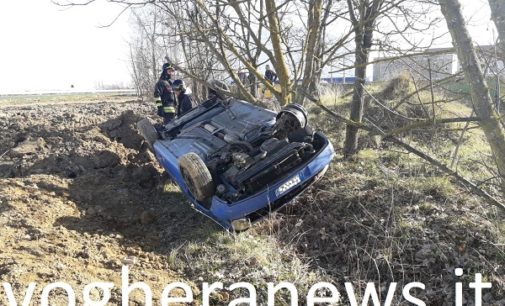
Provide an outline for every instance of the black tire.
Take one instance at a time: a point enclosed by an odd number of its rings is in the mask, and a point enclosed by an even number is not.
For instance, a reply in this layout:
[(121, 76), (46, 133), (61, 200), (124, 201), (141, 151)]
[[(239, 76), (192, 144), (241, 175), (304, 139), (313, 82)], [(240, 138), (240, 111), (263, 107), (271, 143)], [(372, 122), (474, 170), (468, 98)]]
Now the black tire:
[(155, 141), (159, 139), (159, 137), (158, 133), (152, 123), (146, 117), (138, 122), (137, 123), (137, 128), (139, 132), (139, 133), (145, 140), (151, 150), (153, 150), (153, 145)]
[(282, 111), (278, 113), (276, 118), (277, 120), (276, 124), (278, 131), (276, 137), (280, 139), (288, 137), (292, 133), (300, 129), (304, 129), (308, 123), (308, 117), (307, 113), (304, 108), (300, 105), (296, 104), (291, 104), (286, 106)]
[(197, 154), (190, 152), (180, 157), (178, 161), (180, 170), (187, 187), (196, 200), (209, 204), (211, 198), (214, 194), (215, 190), (215, 186), (211, 174), (202, 159)]

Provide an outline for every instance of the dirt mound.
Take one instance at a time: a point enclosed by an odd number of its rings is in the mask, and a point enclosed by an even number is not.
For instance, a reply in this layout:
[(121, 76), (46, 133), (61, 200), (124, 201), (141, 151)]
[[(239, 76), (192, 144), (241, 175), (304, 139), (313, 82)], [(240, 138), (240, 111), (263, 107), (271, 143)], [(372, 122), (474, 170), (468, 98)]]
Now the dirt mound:
[[(419, 105), (407, 103), (403, 103), (401, 108), (397, 109), (396, 107), (402, 99), (415, 90), (413, 82), (408, 75), (402, 74), (396, 78), (392, 79), (383, 90), (376, 94), (373, 98), (367, 95), (367, 116), (377, 123), (383, 128), (388, 130), (400, 127), (410, 123), (414, 120), (430, 118), (427, 112)], [(382, 105), (378, 104), (375, 100), (376, 98)]]
[[(96, 105), (96, 111), (89, 106), (73, 106), (78, 109), (82, 107), (85, 109), (69, 115), (66, 108), (46, 107), (42, 108), (35, 106), (27, 108), (17, 109), (0, 124), (9, 128), (1, 131), (2, 147), (5, 154), (0, 162), (0, 177), (24, 177), (34, 174), (55, 174), (63, 177), (74, 178), (93, 170), (106, 169), (115, 172), (121, 172), (126, 178), (146, 180), (145, 175), (135, 169), (142, 168), (153, 169), (153, 158), (143, 145), (142, 137), (135, 130), (135, 123), (143, 117), (140, 113), (134, 114), (133, 110), (115, 111), (116, 117), (104, 112)], [(38, 112), (39, 116), (34, 118), (33, 114)], [(88, 116), (79, 115), (86, 112)], [(29, 120), (30, 125), (23, 124)]]
[(139, 135), (136, 129), (136, 123), (141, 120), (143, 116), (136, 114), (133, 111), (129, 110), (123, 113), (118, 117), (107, 121), (101, 125), (102, 132), (106, 134), (111, 140), (119, 142), (123, 144), (127, 148), (136, 150), (140, 150), (141, 146), (143, 142), (143, 138)]
[[(123, 264), (131, 264), (131, 277), (140, 280), (147, 274), (155, 276), (163, 284), (171, 282), (176, 276), (168, 265), (168, 253), (161, 242), (166, 230), (170, 230), (171, 203), (183, 204), (183, 199), (177, 194), (165, 194), (162, 189), (163, 176), (161, 170), (135, 130), (135, 123), (139, 118), (152, 115), (152, 106), (140, 103), (107, 104), (98, 103), (89, 105), (9, 107), (3, 109), (7, 115), (0, 120), (0, 223), (2, 228), (0, 240), (0, 279), (20, 288), (33, 281), (41, 285), (63, 279), (76, 288), (99, 279), (114, 281), (117, 289), (120, 285), (118, 272)], [(110, 301), (114, 304), (120, 303), (120, 291), (114, 290)], [(64, 295), (57, 294), (52, 301), (58, 305), (64, 303)], [(134, 294), (131, 299), (137, 303), (141, 303), (142, 296)], [(0, 304), (4, 304), (4, 292), (0, 287)], [(167, 272), (158, 276), (160, 270)]]

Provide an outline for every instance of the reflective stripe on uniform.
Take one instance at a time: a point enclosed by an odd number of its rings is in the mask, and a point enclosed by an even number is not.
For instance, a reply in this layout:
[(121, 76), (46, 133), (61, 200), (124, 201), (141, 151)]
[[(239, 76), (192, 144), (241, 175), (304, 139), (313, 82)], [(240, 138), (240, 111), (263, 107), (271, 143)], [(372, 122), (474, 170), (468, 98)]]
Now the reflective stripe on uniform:
[(163, 112), (168, 113), (175, 113), (175, 107), (171, 106), (166, 106), (164, 107), (163, 108)]
[(162, 105), (162, 101), (161, 100), (157, 100), (155, 101), (157, 106), (161, 106)]

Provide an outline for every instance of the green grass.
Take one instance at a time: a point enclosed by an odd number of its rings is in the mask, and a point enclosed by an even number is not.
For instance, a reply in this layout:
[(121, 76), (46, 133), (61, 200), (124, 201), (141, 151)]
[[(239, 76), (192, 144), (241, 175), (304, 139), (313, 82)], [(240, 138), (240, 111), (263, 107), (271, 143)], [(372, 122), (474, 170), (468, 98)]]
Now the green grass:
[[(451, 82), (445, 85), (446, 88), (456, 94), (462, 95), (469, 104), (471, 101), (470, 88), (469, 84), (464, 81), (459, 82)], [(492, 77), (486, 77), (486, 79), (491, 97), (494, 98), (496, 93), (496, 78)], [(501, 81), (500, 84), (500, 96), (504, 95), (505, 82)]]
[[(494, 168), (491, 151), (483, 131), (474, 123), (469, 123), (470, 128), (463, 133), (466, 122), (442, 125), (435, 128), (431, 127), (415, 130), (399, 136), (403, 140), (446, 165), (450, 166), (462, 176), (476, 183), (483, 182), (493, 176), (492, 171), (487, 171)], [(401, 183), (406, 187), (415, 189), (420, 192), (431, 193), (443, 196), (448, 196), (455, 191), (450, 179), (436, 167), (431, 165), (426, 161), (415, 155), (398, 148), (394, 149), (385, 143), (389, 149), (383, 149), (375, 146), (366, 132), (362, 132), (361, 142), (367, 143), (354, 159), (355, 164), (349, 164), (355, 171), (367, 173), (379, 181), (386, 177), (390, 180), (397, 175), (404, 177), (412, 177), (412, 182), (408, 179)], [(338, 154), (344, 144), (345, 126), (342, 122), (328, 115), (314, 104), (310, 104), (309, 109), (311, 122), (330, 137)], [(451, 94), (436, 92), (435, 101), (444, 101), (435, 105), (436, 118), (462, 118), (470, 116), (472, 112), (470, 104), (464, 100), (450, 101)], [(431, 117), (433, 113), (431, 102), (432, 98), (430, 92), (426, 90), (410, 98), (398, 111), (409, 116), (416, 115), (424, 116), (424, 112), (414, 109), (419, 103), (419, 97)], [(348, 117), (350, 96), (345, 97), (328, 94), (320, 98), (323, 104), (343, 116)], [(371, 84), (367, 90), (380, 97), (382, 88), (387, 88), (392, 92), (402, 95), (407, 91), (393, 89), (387, 84)], [(394, 96), (393, 100), (381, 101), (386, 104), (395, 105), (395, 101), (401, 100), (402, 96)], [(468, 89), (467, 85), (462, 82), (449, 85)], [(410, 88), (409, 84), (397, 82), (404, 88)], [(406, 120), (400, 126), (410, 124)], [(456, 153), (456, 146), (461, 141), (459, 147)], [(388, 167), (395, 171), (383, 170)]]

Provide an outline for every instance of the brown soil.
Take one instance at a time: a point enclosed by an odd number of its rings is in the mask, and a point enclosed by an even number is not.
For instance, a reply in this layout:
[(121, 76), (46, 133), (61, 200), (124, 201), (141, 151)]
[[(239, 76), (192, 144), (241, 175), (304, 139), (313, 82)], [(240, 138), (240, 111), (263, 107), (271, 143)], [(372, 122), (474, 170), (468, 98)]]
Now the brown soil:
[[(94, 281), (112, 281), (117, 285), (112, 295), (111, 304), (117, 305), (120, 300), (119, 290), (121, 265), (130, 264), (130, 280), (158, 283), (154, 296), (159, 298), (163, 285), (181, 279), (181, 275), (173, 267), (169, 267), (170, 243), (179, 231), (200, 223), (212, 227), (202, 217), (190, 210), (178, 192), (166, 193), (162, 188), (165, 180), (160, 169), (135, 129), (135, 124), (142, 115), (152, 116), (154, 112), (151, 105), (136, 102), (116, 104), (99, 103), (44, 106), (3, 107), (0, 114), (0, 195), (0, 281), (11, 282), (17, 297), (24, 293), (29, 282), (36, 282), (38, 286), (33, 297), (39, 297), (43, 286), (56, 281), (64, 281), (74, 286), (78, 299), (83, 286)], [(62, 292), (52, 300), (57, 305), (64, 304), (65, 296)], [(3, 288), (0, 287), (0, 305), (7, 305)], [(140, 301), (142, 295), (134, 295), (132, 301)]]

